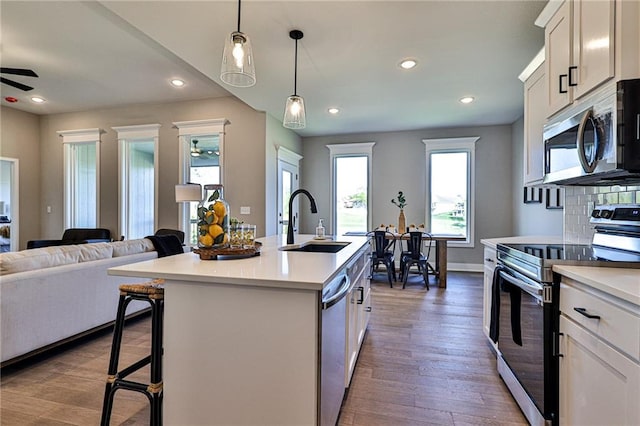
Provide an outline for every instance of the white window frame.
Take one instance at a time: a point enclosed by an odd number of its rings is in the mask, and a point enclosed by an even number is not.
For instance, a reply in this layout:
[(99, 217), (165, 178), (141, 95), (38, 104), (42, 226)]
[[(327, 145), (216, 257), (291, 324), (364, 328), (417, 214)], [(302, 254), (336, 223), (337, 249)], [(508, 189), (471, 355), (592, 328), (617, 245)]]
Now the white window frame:
[(372, 217), (371, 201), (372, 187), (372, 153), (375, 142), (364, 142), (362, 143), (334, 144), (326, 145), (330, 152), (330, 173), (331, 179), (330, 202), (330, 210), (331, 214), (330, 221), (330, 232), (336, 232), (337, 216), (337, 209), (335, 204), (336, 188), (335, 163), (335, 158), (342, 157), (367, 156), (367, 222), (367, 229), (371, 229)]
[(426, 182), (426, 194), (425, 198), (426, 202), (425, 211), (426, 216), (425, 221), (428, 230), (431, 228), (431, 170), (430, 157), (432, 153), (445, 153), (464, 152), (468, 154), (467, 173), (467, 182), (468, 198), (467, 203), (468, 225), (468, 232), (466, 241), (449, 241), (449, 246), (454, 247), (466, 247), (473, 248), (475, 245), (475, 144), (481, 137), (465, 137), (461, 138), (422, 139), (422, 141), (425, 145)]
[[(219, 154), (220, 184), (224, 185), (225, 180), (224, 153), (224, 144), (225, 126), (231, 123), (223, 117), (219, 119), (213, 119), (173, 122), (173, 126), (178, 129), (178, 150), (179, 172), (179, 184), (184, 184), (188, 182), (189, 177), (191, 138), (218, 134), (219, 138)], [(180, 229), (188, 236), (190, 227), (189, 220), (189, 207), (188, 203), (178, 203), (178, 222)]]
[(129, 154), (128, 145), (143, 142), (147, 142), (153, 138), (154, 150), (154, 207), (153, 214), (154, 230), (158, 229), (158, 205), (159, 183), (159, 132), (160, 124), (148, 124), (146, 125), (137, 125), (112, 127), (113, 130), (117, 132), (118, 146), (118, 167), (119, 171), (118, 180), (119, 208), (119, 219), (118, 223), (119, 231), (119, 235), (123, 236), (127, 239), (131, 239), (127, 232), (129, 219), (134, 212), (130, 211), (127, 195), (129, 191)]
[(75, 165), (75, 160), (72, 155), (73, 146), (93, 143), (95, 146), (96, 157), (95, 159), (96, 171), (95, 192), (96, 196), (95, 217), (95, 226), (98, 227), (100, 223), (100, 134), (105, 133), (102, 129), (96, 128), (90, 129), (82, 129), (57, 131), (57, 134), (62, 138), (64, 153), (64, 225), (65, 229), (74, 227), (76, 218), (73, 214), (75, 201), (73, 195), (73, 172)]

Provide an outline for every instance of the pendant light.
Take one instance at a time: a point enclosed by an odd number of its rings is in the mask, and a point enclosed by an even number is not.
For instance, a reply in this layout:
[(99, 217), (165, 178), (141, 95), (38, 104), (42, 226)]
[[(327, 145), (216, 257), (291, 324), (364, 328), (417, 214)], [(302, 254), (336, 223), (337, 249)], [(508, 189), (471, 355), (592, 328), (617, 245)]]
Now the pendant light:
[(295, 57), (294, 80), (294, 94), (288, 97), (286, 103), (283, 122), (284, 127), (292, 129), (303, 129), (306, 125), (306, 116), (303, 97), (297, 95), (297, 68), (298, 46), (298, 40), (302, 39), (303, 35), (302, 31), (296, 30), (292, 30), (289, 34), (290, 38), (295, 39)]
[(241, 0), (238, 0), (238, 22), (237, 31), (232, 32), (225, 41), (224, 50), (222, 61), (220, 79), (225, 83), (235, 87), (251, 87), (256, 83), (255, 68), (253, 58), (251, 43), (248, 36), (240, 31), (241, 11)]

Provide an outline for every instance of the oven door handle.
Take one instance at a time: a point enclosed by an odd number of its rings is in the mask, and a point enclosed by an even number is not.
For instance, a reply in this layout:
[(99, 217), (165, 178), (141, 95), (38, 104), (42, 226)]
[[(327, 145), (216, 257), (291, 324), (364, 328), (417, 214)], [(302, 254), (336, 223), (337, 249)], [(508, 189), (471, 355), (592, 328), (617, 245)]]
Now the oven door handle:
[[(527, 278), (516, 272), (508, 273), (504, 271), (499, 271), (500, 276), (505, 280), (514, 285), (518, 287), (524, 291), (537, 299), (542, 300), (543, 290), (542, 286), (527, 283), (525, 280), (529, 280)], [(520, 277), (517, 276), (520, 275)]]

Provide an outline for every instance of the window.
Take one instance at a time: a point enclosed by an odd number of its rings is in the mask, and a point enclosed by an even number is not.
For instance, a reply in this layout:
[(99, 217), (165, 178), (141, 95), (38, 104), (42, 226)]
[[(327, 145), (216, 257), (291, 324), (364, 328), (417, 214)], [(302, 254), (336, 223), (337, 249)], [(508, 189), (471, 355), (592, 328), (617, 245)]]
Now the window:
[(101, 129), (85, 129), (81, 130), (60, 131), (56, 132), (63, 138), (64, 152), (64, 221), (65, 228), (96, 228), (99, 223), (99, 146)]
[[(180, 183), (198, 183), (203, 186), (207, 184), (224, 184), (224, 126), (229, 123), (226, 119), (215, 119), (211, 120), (202, 120), (179, 122), (172, 123), (178, 128), (180, 148), (179, 155), (179, 163)], [(197, 203), (182, 203), (179, 207), (179, 219), (180, 229), (186, 234), (185, 243), (196, 246), (198, 237), (197, 222)]]
[(463, 242), (450, 242), (451, 245), (474, 247), (474, 178), (475, 144), (479, 137), (466, 138), (438, 139), (423, 140), (426, 147), (426, 186), (427, 190), (426, 199), (427, 225), (431, 233), (436, 234), (461, 235), (467, 239)]
[(371, 177), (370, 173), (373, 143), (358, 143), (356, 144), (348, 144), (326, 145), (330, 150), (331, 190), (331, 229), (335, 230), (335, 235), (343, 235), (348, 232), (359, 233), (365, 233), (370, 229), (371, 213), (369, 206), (371, 182)]
[(112, 127), (118, 134), (119, 148), (119, 222), (120, 234), (127, 239), (143, 238), (148, 235), (153, 235), (157, 227), (156, 223), (157, 211), (157, 146), (160, 124), (155, 124), (147, 125)]

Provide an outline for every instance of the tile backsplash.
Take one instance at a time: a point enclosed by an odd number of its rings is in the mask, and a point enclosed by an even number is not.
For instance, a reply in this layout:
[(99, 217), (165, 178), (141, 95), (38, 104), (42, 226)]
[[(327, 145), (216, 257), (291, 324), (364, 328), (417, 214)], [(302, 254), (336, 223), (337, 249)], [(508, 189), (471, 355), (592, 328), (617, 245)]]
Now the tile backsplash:
[(589, 222), (589, 218), (592, 211), (596, 205), (615, 204), (631, 204), (635, 203), (640, 204), (640, 185), (626, 186), (614, 185), (616, 186), (580, 187), (570, 186), (564, 187), (565, 191), (564, 208), (564, 239), (566, 243), (585, 244), (590, 244), (592, 240), (594, 232), (594, 228)]

